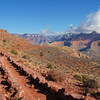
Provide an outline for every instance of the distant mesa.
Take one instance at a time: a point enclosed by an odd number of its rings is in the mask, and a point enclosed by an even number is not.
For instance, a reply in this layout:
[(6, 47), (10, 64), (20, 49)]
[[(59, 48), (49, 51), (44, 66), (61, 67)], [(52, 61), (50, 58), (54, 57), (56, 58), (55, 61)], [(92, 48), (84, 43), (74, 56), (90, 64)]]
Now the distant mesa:
[(87, 53), (93, 57), (91, 53), (90, 52), (91, 50), (94, 51), (96, 56), (100, 57), (98, 54), (98, 51), (96, 54), (95, 49), (91, 49), (95, 47), (96, 49), (100, 49), (100, 41), (99, 43), (100, 38), (100, 34), (95, 31), (92, 32), (87, 34), (88, 33), (73, 34), (72, 33), (61, 35), (55, 35), (51, 36), (53, 35), (46, 36), (39, 34), (26, 34), (18, 35), (21, 37), (33, 43), (33, 44), (40, 45), (47, 44), (55, 46), (66, 46), (71, 47), (75, 49), (85, 53), (87, 54)]

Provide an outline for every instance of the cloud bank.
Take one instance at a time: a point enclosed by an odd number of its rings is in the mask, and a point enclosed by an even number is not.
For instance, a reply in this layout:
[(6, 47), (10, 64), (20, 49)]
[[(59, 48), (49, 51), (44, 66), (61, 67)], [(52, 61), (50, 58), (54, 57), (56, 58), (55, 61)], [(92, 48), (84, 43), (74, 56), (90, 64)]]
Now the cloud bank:
[(46, 34), (50, 32), (50, 30), (48, 29), (44, 29), (39, 33), (44, 34)]
[(64, 32), (53, 32), (49, 29), (43, 29), (43, 30), (39, 32), (43, 35), (60, 35), (66, 33)]
[(76, 28), (77, 27), (73, 27), (72, 23), (69, 28), (66, 32), (67, 33), (92, 33), (90, 32), (95, 31), (99, 33), (100, 33), (100, 8), (96, 13), (92, 13), (87, 16), (87, 21), (80, 25)]

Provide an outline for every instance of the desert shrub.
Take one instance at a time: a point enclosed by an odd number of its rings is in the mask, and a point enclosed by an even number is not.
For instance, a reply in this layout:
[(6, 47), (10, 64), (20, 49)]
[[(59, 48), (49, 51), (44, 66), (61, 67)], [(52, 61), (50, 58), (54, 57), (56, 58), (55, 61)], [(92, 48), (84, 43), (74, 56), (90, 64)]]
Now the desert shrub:
[(84, 91), (83, 95), (85, 95), (85, 96), (89, 94), (90, 95), (94, 95), (95, 93), (96, 92), (92, 89), (87, 87), (83, 89), (85, 90)]
[(85, 75), (83, 75), (81, 76), (82, 80), (81, 79), (82, 83), (83, 83), (88, 80), (88, 77)]
[(95, 94), (95, 91), (94, 90), (99, 88), (98, 82), (97, 81), (93, 79), (89, 79), (86, 75), (80, 75), (82, 76), (76, 75), (74, 75), (74, 78), (81, 82), (81, 84), (84, 88), (84, 95), (87, 95), (88, 93), (91, 94)]
[(50, 51), (47, 52), (50, 53)]
[(55, 68), (55, 66), (49, 63), (47, 64), (47, 68)]
[(82, 83), (84, 82), (89, 78), (85, 75), (80, 75), (82, 76), (78, 75), (74, 75), (75, 76), (73, 77)]
[(79, 81), (81, 81), (81, 76), (77, 75), (74, 75), (74, 78)]
[(48, 79), (52, 81), (60, 82), (64, 81), (66, 77), (64, 73), (58, 70), (50, 70), (48, 74)]
[(91, 79), (87, 79), (86, 82), (85, 80), (83, 84), (84, 88), (84, 95), (90, 94), (91, 96), (95, 96), (96, 95), (96, 91), (95, 90), (99, 88), (98, 82), (95, 80)]
[(11, 50), (11, 53), (15, 55), (17, 55), (19, 53), (15, 50)]
[(29, 58), (27, 55), (23, 55), (22, 58), (27, 59)]
[(43, 52), (40, 52), (40, 57), (42, 57), (43, 56)]
[(7, 40), (3, 40), (4, 44), (6, 41)]
[(99, 88), (98, 82), (95, 80), (91, 79), (87, 79), (87, 80), (83, 82), (83, 86), (90, 88), (94, 88), (95, 89)]

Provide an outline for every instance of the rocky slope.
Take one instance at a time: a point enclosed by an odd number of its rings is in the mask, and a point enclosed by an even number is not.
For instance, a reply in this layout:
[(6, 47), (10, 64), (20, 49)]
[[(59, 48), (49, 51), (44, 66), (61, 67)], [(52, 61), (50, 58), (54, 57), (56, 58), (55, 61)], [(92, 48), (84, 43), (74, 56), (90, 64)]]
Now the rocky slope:
[(93, 32), (89, 34), (82, 33), (77, 35), (71, 35), (69, 36), (67, 35), (63, 37), (58, 40), (51, 43), (52, 45), (67, 46), (74, 48), (77, 50), (78, 50), (86, 54), (87, 54), (93, 58), (98, 59), (100, 59), (100, 55), (98, 54), (100, 54), (99, 49), (100, 51), (100, 34), (96, 33), (97, 32)]
[(29, 41), (34, 44), (39, 45), (49, 43), (51, 40), (47, 37), (43, 35), (35, 34), (29, 34), (25, 33), (27, 34), (21, 34), (23, 35), (16, 34), (16, 36), (19, 36)]
[(94, 31), (92, 33), (88, 34), (83, 33), (77, 34), (69, 34), (65, 35), (49, 36), (45, 36), (41, 35), (37, 34), (39, 35), (33, 34), (26, 34), (20, 35), (20, 36), (29, 41), (33, 43), (34, 44), (40, 45), (45, 44), (49, 44), (55, 46), (68, 46), (80, 51), (86, 54), (87, 54), (93, 58), (98, 59), (100, 59), (100, 54), (99, 56), (100, 51), (99, 53), (100, 47), (99, 43), (100, 39), (100, 34), (99, 34)]
[[(0, 86), (1, 90), (1, 94), (5, 93), (2, 98), (7, 98), (12, 100), (16, 98), (23, 98), (22, 100), (40, 99), (41, 100), (88, 100), (87, 98), (93, 98), (89, 100), (96, 100), (94, 99), (98, 97), (95, 97), (99, 90), (95, 89), (94, 88), (95, 92), (94, 91), (95, 96), (92, 97), (90, 93), (90, 95), (86, 95), (85, 89), (87, 89), (86, 87), (82, 87), (83, 85), (82, 81), (80, 78), (84, 76), (94, 79), (100, 83), (100, 79), (99, 75), (100, 75), (99, 69), (100, 71), (100, 66), (99, 62), (96, 62), (92, 60), (87, 56), (69, 47), (60, 47), (49, 45), (36, 46), (29, 42), (21, 38), (14, 36), (10, 34), (6, 31), (1, 29), (0, 32), (0, 60), (1, 68), (0, 66), (1, 76), (1, 82)], [(50, 76), (50, 71), (54, 73), (51, 73), (52, 79)], [(59, 72), (60, 74), (56, 73)]]
[(55, 41), (57, 41), (61, 39), (61, 38), (65, 36), (61, 35), (49, 35), (47, 36), (39, 34), (33, 34), (35, 33), (31, 34), (25, 33), (27, 34), (15, 34), (13, 35), (18, 36), (24, 38), (24, 39), (29, 41), (34, 44), (38, 45), (51, 43)]

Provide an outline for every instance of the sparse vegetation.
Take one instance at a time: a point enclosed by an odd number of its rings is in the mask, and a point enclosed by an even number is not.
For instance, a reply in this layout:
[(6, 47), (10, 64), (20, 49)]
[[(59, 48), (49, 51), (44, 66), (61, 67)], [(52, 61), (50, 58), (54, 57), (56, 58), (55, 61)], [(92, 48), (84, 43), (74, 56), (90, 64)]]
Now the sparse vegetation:
[(94, 94), (95, 96), (95, 90), (99, 88), (98, 82), (97, 81), (93, 79), (89, 79), (86, 75), (74, 75), (74, 78), (81, 82), (81, 84), (84, 88), (84, 95), (91, 94), (89, 95), (93, 95)]
[(82, 75), (82, 83), (83, 83), (88, 80), (88, 76), (84, 75)]
[(64, 81), (66, 76), (65, 75), (65, 74), (58, 70), (50, 70), (48, 74), (48, 78), (49, 80), (59, 82), (57, 81), (61, 82)]
[[(98, 61), (98, 62), (88, 58), (82, 58), (84, 57), (79, 58), (77, 57), (78, 53), (74, 50), (73, 52), (72, 48), (70, 48), (64, 47), (66, 48), (59, 47), (59, 48), (55, 46), (36, 46), (29, 43), (18, 37), (15, 37), (7, 33), (8, 34), (4, 34), (3, 39), (0, 40), (1, 41), (0, 45), (1, 47), (1, 51), (5, 50), (4, 51), (4, 52), (9, 54), (12, 58), (14, 57), (18, 63), (20, 63), (26, 66), (27, 67), (31, 67), (33, 71), (34, 69), (38, 72), (43, 74), (44, 76), (45, 77), (52, 81), (59, 82), (65, 82), (60, 85), (63, 85), (68, 83), (66, 82), (70, 82), (72, 86), (74, 84), (72, 83), (79, 84), (76, 86), (75, 87), (76, 91), (77, 91), (77, 87), (79, 89), (81, 89), (82, 86), (82, 93), (90, 93), (95, 95), (95, 92), (91, 90), (96, 90), (98, 87), (98, 83), (94, 80), (91, 81), (89, 78), (89, 76), (92, 78), (96, 77), (96, 80), (100, 82), (100, 65), (100, 61)], [(10, 89), (11, 94), (15, 93), (14, 92), (13, 88), (11, 91)], [(67, 81), (63, 81), (68, 78), (70, 79)], [(73, 80), (73, 76), (75, 79), (77, 80)], [(17, 97), (16, 100), (19, 100)], [(66, 73), (67, 77), (65, 75)], [(18, 55), (16, 56), (13, 55)], [(77, 71), (77, 75), (76, 73)], [(81, 86), (79, 87), (77, 86)], [(1, 36), (2, 38), (2, 35)]]
[(7, 40), (3, 40), (4, 44), (6, 41)]
[(42, 57), (43, 56), (43, 52), (40, 52), (40, 57)]
[(85, 75), (74, 75), (74, 78), (82, 83), (83, 83), (89, 78)]
[(18, 52), (15, 50), (11, 50), (11, 53), (15, 55), (18, 55)]
[(16, 97), (15, 100), (22, 100), (22, 97)]
[(81, 77), (78, 75), (74, 75), (74, 78), (79, 81), (81, 81)]
[(50, 53), (50, 51), (47, 52)]
[(90, 94), (91, 96), (95, 96), (96, 94), (96, 93), (95, 89), (96, 91), (99, 87), (98, 82), (96, 80), (92, 79), (87, 79), (89, 80), (84, 81), (83, 85), (84, 87), (84, 95)]
[(47, 68), (55, 68), (55, 66), (49, 63), (47, 64)]
[(92, 88), (96, 89), (99, 88), (98, 82), (96, 80), (92, 79), (87, 79), (87, 80), (83, 82), (83, 86), (85, 87)]
[(23, 55), (22, 58), (27, 59), (29, 58), (27, 55)]

